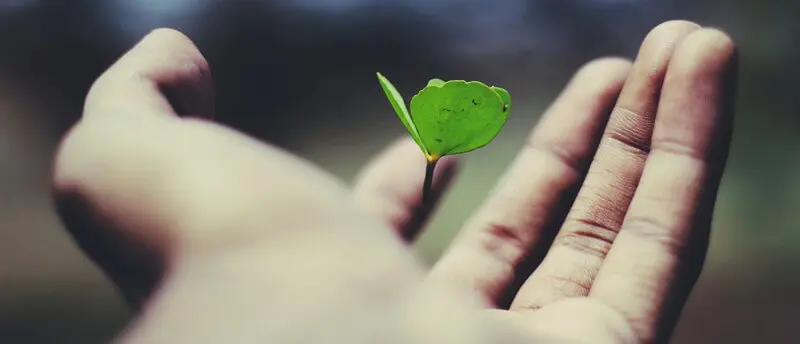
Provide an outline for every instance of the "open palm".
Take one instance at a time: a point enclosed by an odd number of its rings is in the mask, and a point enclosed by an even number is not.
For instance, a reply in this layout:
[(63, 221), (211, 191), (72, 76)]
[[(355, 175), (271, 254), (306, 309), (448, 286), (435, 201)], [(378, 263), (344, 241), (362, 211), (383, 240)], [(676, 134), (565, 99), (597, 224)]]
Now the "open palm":
[[(397, 142), (364, 169), (352, 190), (300, 159), (204, 119), (213, 116), (213, 100), (208, 65), (187, 37), (170, 30), (158, 30), (147, 37), (99, 78), (88, 95), (83, 119), (68, 133), (56, 157), (53, 187), (61, 216), (81, 247), (105, 270), (140, 314), (121, 339), (132, 343), (323, 342), (370, 343), (378, 332), (392, 339), (377, 342), (483, 343), (534, 340), (538, 342), (650, 343), (667, 341), (703, 264), (715, 199), (730, 141), (736, 64), (733, 44), (724, 33), (677, 20), (660, 25), (647, 36), (634, 63), (616, 58), (597, 59), (580, 70), (542, 119), (505, 175), (433, 269), (425, 272), (406, 245), (419, 233), (432, 209), (420, 206), (425, 159), (410, 139)], [(455, 174), (457, 160), (447, 158), (440, 162), (434, 184), (437, 199)]]

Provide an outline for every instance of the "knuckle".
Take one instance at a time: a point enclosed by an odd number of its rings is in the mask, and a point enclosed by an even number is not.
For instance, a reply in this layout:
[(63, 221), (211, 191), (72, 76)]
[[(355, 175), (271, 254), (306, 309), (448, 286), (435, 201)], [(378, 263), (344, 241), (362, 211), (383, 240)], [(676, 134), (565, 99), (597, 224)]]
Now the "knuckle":
[(654, 137), (652, 141), (652, 149), (655, 151), (688, 158), (698, 161), (705, 161), (706, 159), (705, 154), (700, 147), (695, 146), (685, 140), (677, 138), (673, 136), (663, 136)]
[(609, 251), (618, 231), (618, 229), (590, 218), (582, 217), (577, 217), (565, 223), (564, 230), (555, 238), (554, 245), (564, 246), (575, 250), (579, 252), (603, 258)]
[(617, 104), (613, 109), (603, 140), (608, 140), (626, 150), (638, 156), (647, 156), (650, 150), (650, 142), (652, 134), (652, 129), (654, 125), (654, 114), (648, 111), (642, 110), (636, 110)]
[(491, 222), (487, 224), (482, 232), (484, 236), (482, 244), (484, 250), (499, 260), (513, 265), (522, 252), (526, 251), (528, 241), (517, 227), (498, 222)]
[(594, 274), (591, 267), (587, 265), (589, 263), (572, 263), (564, 265), (559, 269), (555, 269), (546, 273), (534, 274), (535, 288), (536, 292), (517, 298), (512, 305), (512, 310), (519, 311), (540, 311), (573, 298), (582, 298), (588, 295), (591, 289)]
[(664, 248), (664, 250), (674, 256), (680, 256), (685, 252), (684, 247), (686, 241), (681, 239), (682, 235), (667, 221), (658, 217), (641, 215), (637, 216), (634, 215), (625, 220), (622, 230), (629, 235), (633, 235)]
[[(591, 278), (590, 273), (587, 273), (587, 267), (579, 264), (574, 266), (568, 271), (572, 271), (574, 273), (559, 273), (549, 274), (544, 277), (554, 289), (558, 290), (568, 296), (577, 296), (588, 295), (591, 288), (593, 278)], [(540, 305), (546, 305), (545, 301), (540, 303)]]
[[(645, 128), (620, 121), (615, 121), (614, 126), (609, 127), (604, 137), (604, 139), (618, 144), (620, 148), (637, 156), (645, 157), (650, 153), (651, 147), (651, 142), (649, 142), (649, 131)], [(615, 114), (627, 113), (633, 116), (637, 116), (633, 112), (617, 106), (614, 111)], [(622, 117), (617, 115), (617, 118)]]

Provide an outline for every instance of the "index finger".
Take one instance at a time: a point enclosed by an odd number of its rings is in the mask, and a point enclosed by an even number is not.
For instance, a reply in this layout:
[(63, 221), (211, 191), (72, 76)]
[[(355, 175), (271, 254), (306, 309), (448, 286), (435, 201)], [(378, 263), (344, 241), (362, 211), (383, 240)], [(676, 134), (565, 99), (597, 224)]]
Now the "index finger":
[(170, 29), (158, 29), (151, 32), (115, 63), (95, 81), (88, 94), (84, 108), (84, 117), (123, 112), (127, 113), (134, 112), (138, 115), (143, 113), (189, 115), (209, 118), (213, 116), (214, 107), (212, 83), (208, 63), (191, 40), (180, 32)]

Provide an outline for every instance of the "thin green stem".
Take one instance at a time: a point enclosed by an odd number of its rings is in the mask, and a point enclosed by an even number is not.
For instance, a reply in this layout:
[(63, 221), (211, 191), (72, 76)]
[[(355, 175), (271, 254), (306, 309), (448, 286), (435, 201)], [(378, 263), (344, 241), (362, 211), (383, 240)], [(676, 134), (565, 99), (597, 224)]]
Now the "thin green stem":
[(433, 194), (432, 186), (435, 168), (438, 160), (434, 160), (427, 163), (425, 177), (423, 185), (422, 196), (422, 206), (427, 207), (431, 205)]

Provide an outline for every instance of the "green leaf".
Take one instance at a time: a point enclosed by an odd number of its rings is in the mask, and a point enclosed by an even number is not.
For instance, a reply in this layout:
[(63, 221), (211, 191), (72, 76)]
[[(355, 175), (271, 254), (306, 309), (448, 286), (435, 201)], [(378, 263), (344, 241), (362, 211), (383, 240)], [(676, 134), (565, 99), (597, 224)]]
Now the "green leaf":
[(420, 137), (420, 135), (416, 127), (401, 95), (387, 78), (384, 77), (381, 73), (377, 73), (378, 80), (385, 94), (394, 110), (409, 133), (426, 156), (428, 155), (428, 151)]
[(506, 111), (510, 112), (511, 106), (511, 99), (510, 95), (507, 90), (498, 87), (492, 86), (491, 89), (495, 91), (500, 96), (503, 101), (505, 105), (505, 111)]
[(472, 81), (455, 80), (442, 83), (433, 81), (411, 99), (411, 121), (418, 131), (421, 141), (428, 150), (426, 154), (429, 160), (435, 160), (442, 156), (464, 153), (483, 147), (492, 141), (503, 127), (509, 115), (511, 98), (508, 92), (502, 88), (490, 87), (480, 82)]

